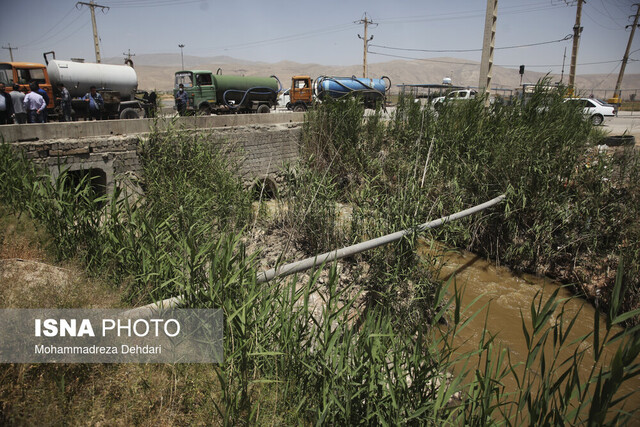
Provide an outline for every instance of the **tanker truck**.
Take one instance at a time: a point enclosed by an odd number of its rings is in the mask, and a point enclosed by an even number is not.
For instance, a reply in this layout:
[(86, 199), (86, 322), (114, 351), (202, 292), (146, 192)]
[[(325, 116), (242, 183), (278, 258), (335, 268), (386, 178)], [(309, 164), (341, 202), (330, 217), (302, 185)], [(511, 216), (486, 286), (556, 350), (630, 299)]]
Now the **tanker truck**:
[(222, 75), (219, 68), (216, 74), (205, 70), (182, 70), (175, 73), (174, 97), (179, 89), (179, 85), (183, 85), (188, 97), (186, 112), (208, 115), (212, 113), (218, 114), (231, 113), (269, 113), (277, 104), (277, 95), (281, 87), (279, 80), (275, 76), (267, 77), (253, 77)]
[[(87, 63), (74, 61), (56, 60), (54, 52), (48, 52), (43, 55), (47, 66), (46, 70), (55, 93), (58, 83), (62, 83), (70, 93), (72, 100), (72, 107), (76, 117), (89, 117), (88, 103), (79, 98), (90, 92), (90, 87), (95, 86), (104, 99), (104, 110), (101, 114), (104, 119), (134, 119), (149, 116), (149, 111), (152, 106), (147, 100), (136, 97), (138, 83), (137, 74), (132, 66), (95, 63)], [(53, 54), (53, 60), (47, 59), (49, 54)]]
[(292, 79), (292, 84), (289, 90), (289, 99), (286, 103), (287, 109), (297, 112), (304, 111), (311, 107), (314, 100), (339, 99), (349, 96), (359, 96), (366, 108), (374, 108), (379, 104), (384, 105), (386, 96), (391, 86), (390, 78), (384, 76), (380, 79), (358, 78), (354, 76), (350, 77), (338, 77), (320, 76), (314, 81), (308, 76), (294, 76)]
[[(143, 117), (149, 114), (154, 103), (136, 97), (136, 91), (138, 82), (136, 72), (132, 67), (124, 65), (116, 65), (56, 60), (54, 52), (48, 52), (44, 54), (46, 65), (37, 63), (9, 62), (0, 63), (0, 81), (4, 82), (9, 89), (14, 84), (18, 84), (21, 90), (28, 88), (30, 83), (35, 82), (49, 94), (49, 103), (47, 107), (50, 119), (55, 119), (60, 116), (59, 103), (59, 95), (56, 84), (61, 83), (69, 90), (72, 99), (73, 118), (88, 118), (88, 102), (79, 99), (89, 92), (91, 86), (95, 86), (104, 99), (104, 110), (101, 114), (103, 119), (114, 118), (129, 119)], [(47, 59), (49, 54), (53, 54), (53, 60)]]

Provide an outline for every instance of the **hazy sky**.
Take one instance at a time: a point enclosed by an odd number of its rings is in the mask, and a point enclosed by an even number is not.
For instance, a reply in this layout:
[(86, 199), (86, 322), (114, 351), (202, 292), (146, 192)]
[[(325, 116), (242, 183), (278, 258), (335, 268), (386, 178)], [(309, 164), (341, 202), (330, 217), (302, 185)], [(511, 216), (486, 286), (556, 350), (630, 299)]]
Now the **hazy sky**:
[[(369, 35), (375, 36), (370, 45), (369, 62), (379, 62), (402, 58), (424, 59), (448, 57), (480, 60), (486, 5), (486, 0), (388, 0), (296, 1), (268, 0), (226, 1), (204, 0), (100, 0), (95, 3), (110, 7), (105, 13), (95, 9), (102, 57), (120, 57), (129, 50), (137, 55), (155, 53), (179, 53), (178, 44), (184, 44), (184, 55), (207, 56), (226, 55), (241, 59), (271, 62), (284, 60), (331, 65), (362, 64), (363, 44), (357, 34), (363, 35), (363, 25), (355, 23), (367, 16), (376, 24), (369, 26)], [(558, 41), (573, 33), (576, 11), (575, 0), (499, 0), (494, 64), (515, 67), (524, 64), (527, 70), (560, 73), (566, 48), (565, 75), (569, 70), (572, 40)], [(59, 60), (80, 57), (95, 61), (89, 7), (77, 6), (75, 0), (2, 0), (0, 39), (2, 46), (19, 47), (14, 52), (14, 60), (42, 62), (42, 52), (54, 50)], [(578, 56), (578, 74), (597, 73), (618, 73), (630, 32), (625, 26), (634, 22), (629, 16), (635, 13), (634, 0), (588, 0), (583, 7), (582, 23), (583, 29)], [(640, 73), (640, 41), (635, 41), (626, 73)], [(1, 49), (0, 60), (9, 61), (9, 50)], [(533, 44), (537, 46), (500, 49)]]

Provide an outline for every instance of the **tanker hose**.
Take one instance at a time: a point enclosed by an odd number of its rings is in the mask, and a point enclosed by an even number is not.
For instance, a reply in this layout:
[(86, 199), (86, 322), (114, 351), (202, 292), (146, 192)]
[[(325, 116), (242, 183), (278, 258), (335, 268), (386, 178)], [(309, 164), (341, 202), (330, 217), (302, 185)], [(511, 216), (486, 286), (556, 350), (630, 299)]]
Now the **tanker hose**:
[(318, 98), (320, 94), (319, 89), (321, 86), (322, 81), (327, 77), (325, 76), (318, 76), (315, 80), (313, 84), (313, 93), (316, 98)]
[[(223, 93), (223, 101), (225, 105), (231, 109), (235, 109), (239, 108), (244, 104), (247, 97), (250, 93), (261, 95), (270, 95), (277, 96), (277, 92), (272, 89), (268, 87), (252, 87), (245, 91), (241, 90), (229, 89)], [(240, 102), (234, 105), (229, 103), (227, 99), (227, 93), (243, 93), (243, 96)]]
[(385, 93), (388, 93), (390, 91), (391, 87), (391, 81), (389, 77), (387, 76), (383, 76), (382, 75), (381, 80), (385, 80), (389, 83), (388, 84), (385, 88)]
[(270, 78), (274, 78), (278, 83), (279, 89), (278, 88), (278, 93), (282, 92), (283, 88), (283, 87), (280, 80), (279, 80), (277, 76), (273, 75), (271, 75)]

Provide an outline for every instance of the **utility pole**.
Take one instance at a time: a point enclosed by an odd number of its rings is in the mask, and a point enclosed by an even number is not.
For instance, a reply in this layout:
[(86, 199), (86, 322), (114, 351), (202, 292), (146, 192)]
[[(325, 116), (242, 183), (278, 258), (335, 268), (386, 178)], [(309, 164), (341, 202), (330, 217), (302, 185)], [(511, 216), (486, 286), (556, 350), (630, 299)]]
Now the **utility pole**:
[(14, 62), (13, 51), (14, 50), (18, 50), (18, 48), (16, 47), (11, 47), (10, 43), (9, 42), (7, 47), (3, 46), (2, 48), (4, 49), (8, 49), (10, 53), (11, 62)]
[(487, 0), (483, 46), (481, 62), (479, 82), (478, 86), (480, 91), (485, 94), (485, 106), (489, 107), (489, 97), (491, 89), (491, 85), (493, 61), (493, 55), (495, 43), (495, 37), (497, 17), (497, 12), (498, 0)]
[(367, 18), (366, 11), (364, 18), (358, 21), (354, 21), (354, 23), (359, 24), (364, 24), (364, 38), (358, 34), (358, 37), (363, 40), (364, 44), (363, 59), (363, 78), (367, 78), (367, 58), (368, 42), (372, 40), (374, 36), (368, 37), (368, 25), (371, 24), (377, 25), (371, 20)]
[(179, 44), (178, 46), (181, 50), (181, 62), (182, 66), (181, 70), (184, 70), (184, 65), (183, 48), (186, 46), (183, 44)]
[[(626, 50), (623, 57), (621, 67), (615, 88), (613, 97), (618, 99), (614, 102), (618, 104), (621, 103), (621, 95), (620, 90), (623, 77), (633, 39), (636, 27), (638, 26), (638, 22), (640, 15), (640, 4), (637, 3), (633, 5), (637, 7), (633, 25), (632, 24), (631, 28), (630, 36), (627, 45)], [(628, 28), (629, 26), (624, 27)]]
[(581, 18), (582, 6), (585, 0), (577, 0), (577, 8), (575, 24), (573, 28), (574, 32), (573, 37), (573, 43), (569, 77), (569, 81), (568, 85), (570, 94), (573, 95), (574, 90), (575, 76), (576, 72), (577, 56), (580, 36), (583, 29), (581, 26)]
[(128, 49), (128, 53), (124, 53), (122, 54), (126, 56), (124, 63), (130, 65), (132, 68), (133, 66), (133, 61), (130, 59), (136, 54), (131, 54), (130, 49)]
[(76, 7), (84, 5), (89, 7), (91, 11), (91, 17), (93, 28), (94, 44), (95, 48), (96, 62), (99, 63), (101, 62), (100, 54), (99, 41), (95, 16), (95, 8), (97, 7), (101, 8), (101, 9), (104, 14), (105, 9), (107, 10), (111, 9), (107, 6), (103, 6), (97, 4), (92, 0), (88, 3), (84, 2), (77, 2)]
[(563, 60), (561, 72), (561, 78), (560, 83), (563, 83), (564, 72), (565, 68), (566, 54), (566, 46), (564, 49)]

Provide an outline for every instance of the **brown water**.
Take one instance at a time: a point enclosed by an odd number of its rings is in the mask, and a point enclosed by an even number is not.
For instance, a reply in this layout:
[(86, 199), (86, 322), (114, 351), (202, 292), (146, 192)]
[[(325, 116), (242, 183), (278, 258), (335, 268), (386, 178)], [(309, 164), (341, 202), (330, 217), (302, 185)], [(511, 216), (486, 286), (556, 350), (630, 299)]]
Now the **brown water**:
[[(476, 310), (488, 303), (487, 331), (498, 335), (497, 342), (509, 348), (512, 362), (524, 362), (527, 355), (526, 343), (522, 331), (521, 314), (530, 328), (531, 322), (530, 304), (540, 290), (546, 296), (550, 295), (561, 285), (548, 279), (530, 275), (515, 276), (509, 269), (496, 266), (475, 255), (468, 253), (449, 252), (441, 259), (443, 279), (455, 274), (458, 289), (462, 284), (465, 288), (461, 305), (465, 307), (478, 297), (481, 299), (473, 306)], [(573, 337), (585, 335), (593, 331), (595, 309), (591, 304), (581, 299), (573, 298), (565, 305), (566, 319), (570, 319), (579, 311), (579, 319), (574, 326)], [(486, 312), (484, 311), (473, 319), (468, 327), (462, 331), (457, 342), (463, 352), (468, 352), (476, 349), (484, 329)], [(591, 345), (594, 341), (590, 338), (580, 346), (587, 352), (581, 371), (585, 379), (594, 365)], [(619, 391), (620, 395), (640, 389), (640, 375), (624, 383)], [(640, 408), (640, 392), (628, 398), (625, 403), (625, 408)], [(609, 363), (617, 347), (612, 345), (605, 349), (605, 363)], [(558, 298), (568, 298), (573, 295), (563, 287), (558, 294)], [(515, 389), (515, 380), (505, 382), (507, 389)], [(601, 316), (601, 337), (605, 330), (604, 320)], [(633, 422), (640, 426), (640, 415)], [(547, 349), (548, 358), (552, 353)]]

